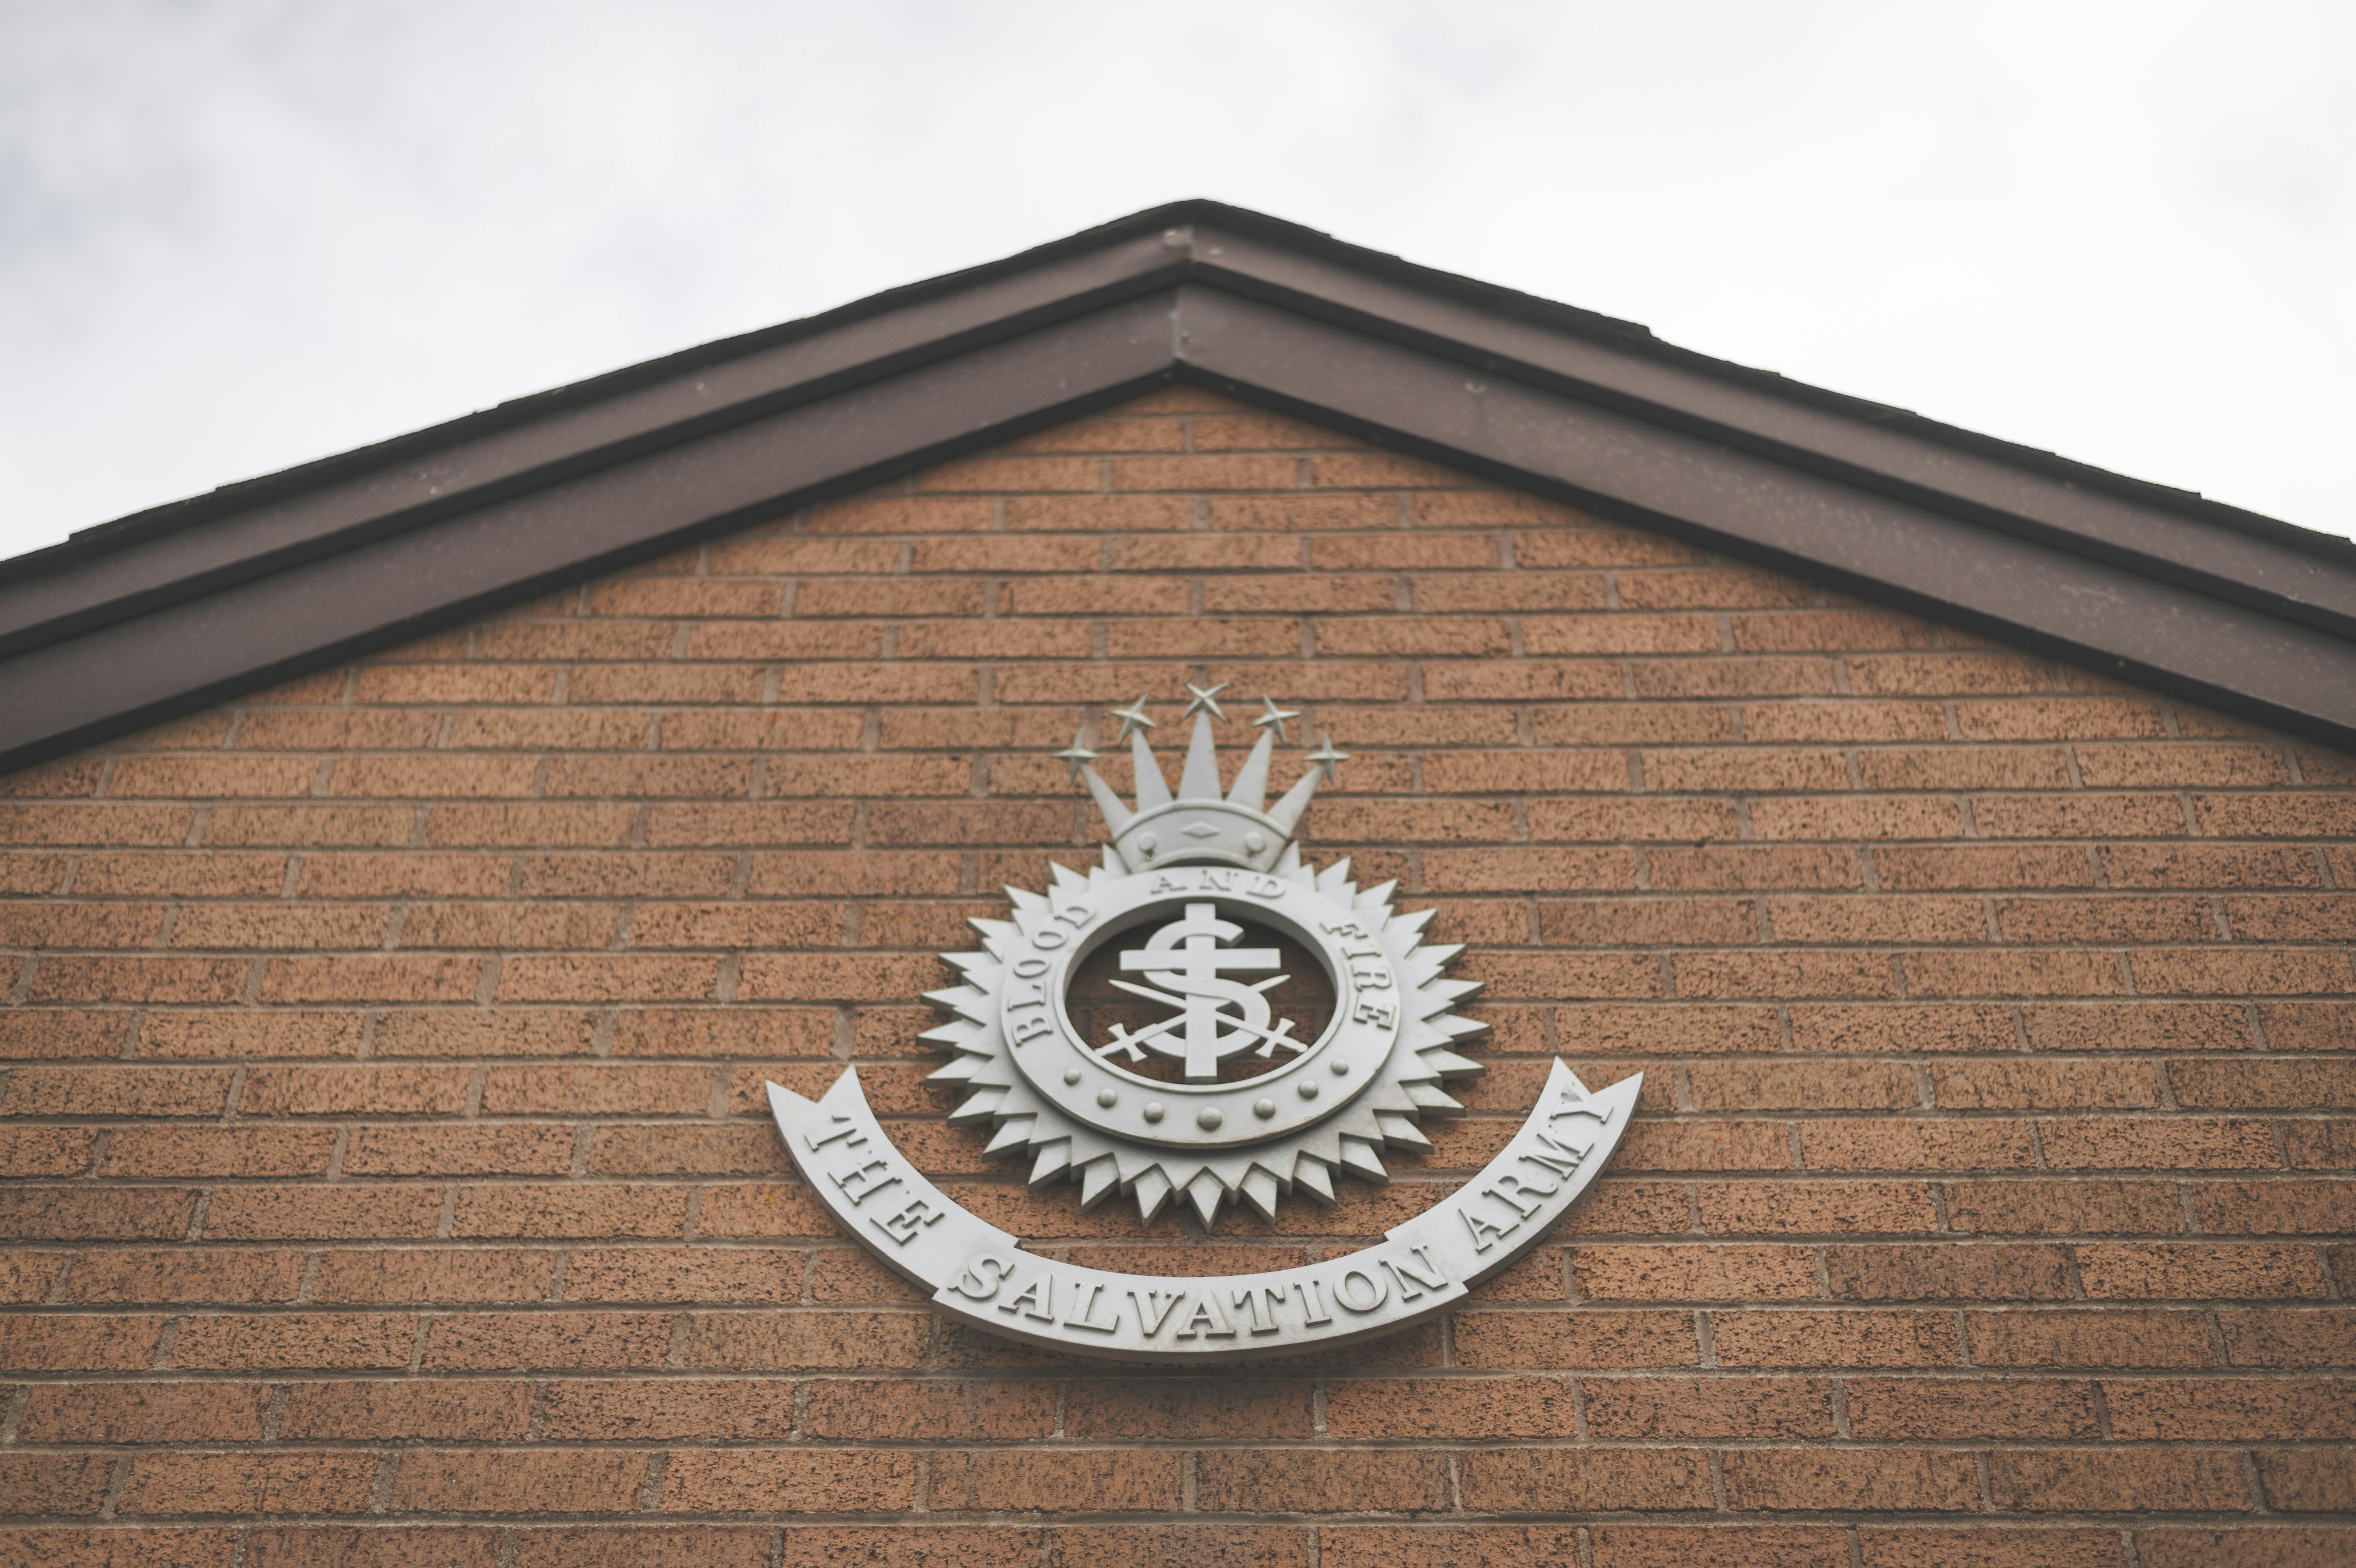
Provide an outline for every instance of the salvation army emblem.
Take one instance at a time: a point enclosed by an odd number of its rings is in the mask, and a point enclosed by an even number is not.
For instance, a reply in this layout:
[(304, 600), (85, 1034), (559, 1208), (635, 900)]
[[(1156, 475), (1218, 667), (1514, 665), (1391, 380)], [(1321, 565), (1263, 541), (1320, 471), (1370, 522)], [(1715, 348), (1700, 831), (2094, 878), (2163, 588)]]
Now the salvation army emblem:
[[(1114, 712), (1135, 760), (1134, 806), (1103, 782), (1082, 739), (1057, 755), (1087, 784), (1108, 834), (1099, 864), (1084, 875), (1058, 865), (1044, 893), (1008, 888), (1011, 919), (975, 921), (980, 950), (942, 954), (964, 983), (929, 997), (950, 1019), (924, 1037), (955, 1058), (932, 1077), (961, 1090), (951, 1122), (991, 1125), (991, 1154), (1028, 1156), (1032, 1187), (1070, 1179), (1088, 1208), (1122, 1195), (1148, 1225), (1174, 1202), (1206, 1229), (1229, 1201), (1271, 1221), (1288, 1197), (1331, 1207), (1347, 1198), (1335, 1176), (1386, 1182), (1385, 1149), (1430, 1147), (1419, 1122), (1462, 1109), (1442, 1085), (1483, 1070), (1453, 1047), (1486, 1027), (1451, 1010), (1478, 985), (1443, 973), (1461, 948), (1422, 940), (1432, 912), (1398, 914), (1389, 886), (1358, 888), (1344, 860), (1320, 870), (1303, 862), (1292, 839), (1319, 787), (1346, 757), (1325, 740), (1312, 768), (1271, 807), (1265, 803), (1274, 745), (1294, 715), (1262, 698), (1261, 735), (1230, 788), (1222, 790), (1211, 725), (1222, 687), (1190, 688), (1191, 742), (1173, 793), (1147, 745), (1146, 697)], [(1130, 1359), (1238, 1359), (1319, 1348), (1395, 1331), (1446, 1307), (1538, 1240), (1585, 1188), (1623, 1135), (1642, 1078), (1591, 1095), (1558, 1059), (1536, 1107), (1507, 1146), (1472, 1181), (1365, 1251), (1286, 1271), (1202, 1279), (1121, 1274), (1043, 1260), (948, 1198), (890, 1145), (851, 1069), (816, 1102), (769, 1084), (772, 1108), (796, 1166), (843, 1228), (899, 1273), (932, 1290), (937, 1309), (985, 1330), (1080, 1353)]]

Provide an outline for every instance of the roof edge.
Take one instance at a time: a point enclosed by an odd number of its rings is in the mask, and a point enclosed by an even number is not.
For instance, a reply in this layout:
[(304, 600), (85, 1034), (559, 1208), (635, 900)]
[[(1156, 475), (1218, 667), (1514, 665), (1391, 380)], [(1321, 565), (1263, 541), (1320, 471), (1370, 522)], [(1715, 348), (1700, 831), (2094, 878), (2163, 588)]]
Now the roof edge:
[[(1193, 199), (1156, 207), (1007, 258), (571, 384), (403, 436), (103, 524), (0, 567), (0, 679), (65, 682), (80, 709), (0, 723), (0, 768), (152, 719), (171, 707), (488, 607), (519, 584), (533, 589), (1081, 412), (1120, 388), (1204, 377), (1478, 472), (1504, 474), (1791, 569), (1810, 571), (2039, 646), (2157, 671), (2155, 684), (2351, 746), (2356, 729), (2328, 688), (2356, 652), (2356, 543), (1663, 344), (1642, 327), (1431, 269), (1247, 209)], [(220, 646), (182, 656), (159, 651), (234, 606), (264, 617), (362, 561), (399, 564), (413, 579), (398, 613), (362, 594), (347, 627), (233, 642), (251, 655), (230, 669)], [(1916, 570), (1925, 550), (2072, 583), (2105, 603), (2160, 606), (2195, 629), (2184, 656), (2144, 645), (2132, 616), (2079, 636), (2033, 583), (1978, 596)], [(1691, 472), (1718, 471), (1785, 496), (1792, 515), (1747, 517), (1615, 456), (1635, 449)], [(550, 506), (586, 509), (659, 471), (671, 489), (641, 520), (551, 524)], [(1475, 403), (1491, 384), (1551, 442), (1549, 450), (1493, 451)], [(2251, 674), (2239, 636), (2327, 671), (2309, 699)], [(1319, 355), (1387, 365), (1387, 385), (1356, 388), (1320, 371)], [(1876, 540), (1914, 542), (1879, 563), (1859, 551), (1858, 527)], [(555, 542), (524, 545), (510, 522), (529, 516)], [(130, 671), (134, 648), (171, 671)]]

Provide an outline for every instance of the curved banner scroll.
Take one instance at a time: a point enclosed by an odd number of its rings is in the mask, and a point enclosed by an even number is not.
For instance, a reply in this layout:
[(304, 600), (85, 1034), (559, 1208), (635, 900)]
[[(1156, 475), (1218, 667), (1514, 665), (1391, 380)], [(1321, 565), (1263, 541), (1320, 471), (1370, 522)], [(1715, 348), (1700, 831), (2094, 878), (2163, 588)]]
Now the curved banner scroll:
[(898, 1273), (931, 1291), (937, 1311), (983, 1331), (1071, 1353), (1130, 1361), (1231, 1361), (1307, 1352), (1389, 1334), (1435, 1316), (1529, 1250), (1566, 1214), (1618, 1146), (1642, 1084), (1641, 1074), (1592, 1095), (1558, 1058), (1536, 1107), (1507, 1145), (1472, 1180), (1374, 1245), (1333, 1259), (1279, 1271), (1205, 1278), (1126, 1274), (1054, 1262), (1023, 1251), (1021, 1241), (956, 1204), (892, 1145), (868, 1104), (853, 1068), (816, 1101), (768, 1084), (773, 1112), (798, 1171), (841, 1227)]

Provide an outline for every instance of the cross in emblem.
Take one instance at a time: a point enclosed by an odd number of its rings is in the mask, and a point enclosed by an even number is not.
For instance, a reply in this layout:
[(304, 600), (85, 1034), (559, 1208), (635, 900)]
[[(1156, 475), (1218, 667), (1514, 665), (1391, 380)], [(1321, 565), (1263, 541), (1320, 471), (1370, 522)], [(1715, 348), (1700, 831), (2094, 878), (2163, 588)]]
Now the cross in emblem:
[[(1215, 1080), (1220, 1058), (1261, 1038), (1272, 1046), (1290, 1031), (1290, 1022), (1271, 1032), (1264, 990), (1285, 976), (1250, 986), (1225, 977), (1222, 971), (1265, 971), (1278, 968), (1281, 953), (1275, 948), (1224, 948), (1220, 944), (1243, 935), (1243, 928), (1219, 918), (1215, 903), (1187, 903), (1184, 917), (1157, 929), (1142, 949), (1120, 952), (1119, 966), (1125, 972), (1144, 972), (1166, 991), (1115, 981), (1121, 989), (1181, 1008), (1180, 1016), (1136, 1035), (1122, 1035), (1114, 1042), (1136, 1054), (1136, 1046), (1152, 1038), (1157, 1054), (1183, 1056), (1186, 1080)], [(1160, 1045), (1159, 1037), (1183, 1026), (1183, 1053)], [(1240, 1017), (1221, 1013), (1229, 1004), (1242, 1009)]]

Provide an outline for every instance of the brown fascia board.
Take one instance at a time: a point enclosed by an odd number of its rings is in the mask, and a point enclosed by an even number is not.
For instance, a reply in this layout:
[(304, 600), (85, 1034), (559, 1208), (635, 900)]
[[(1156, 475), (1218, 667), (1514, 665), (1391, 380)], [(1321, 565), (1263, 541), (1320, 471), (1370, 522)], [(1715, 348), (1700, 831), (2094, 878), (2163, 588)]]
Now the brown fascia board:
[(1241, 209), (1193, 201), (1153, 210), (995, 263), (521, 401), (421, 433), (98, 527), (0, 568), (0, 767), (20, 766), (706, 536), (1067, 418), (1173, 379), (1215, 385), (1384, 443), (1890, 601), (2343, 746), (2356, 745), (2356, 544), (1661, 344), (1641, 328), (1425, 269)]

